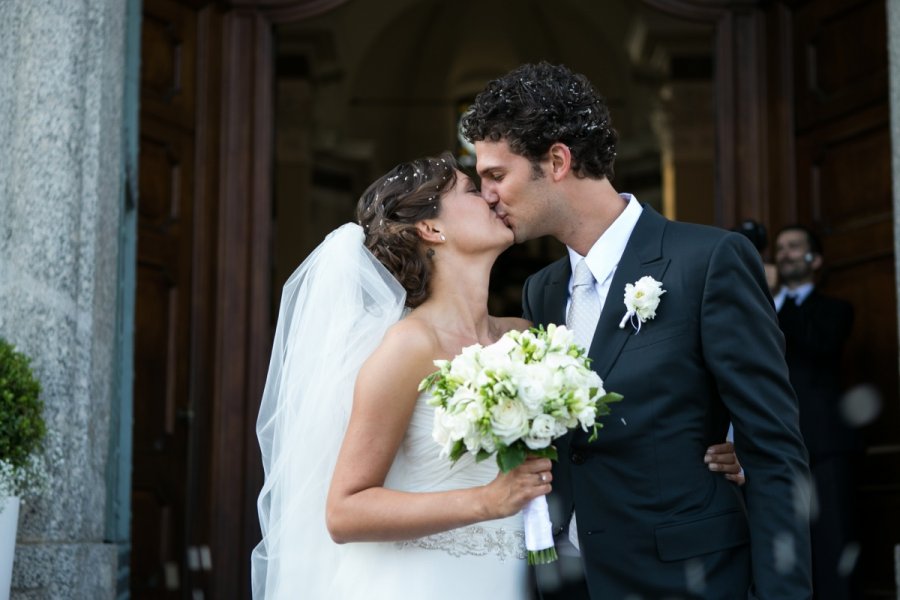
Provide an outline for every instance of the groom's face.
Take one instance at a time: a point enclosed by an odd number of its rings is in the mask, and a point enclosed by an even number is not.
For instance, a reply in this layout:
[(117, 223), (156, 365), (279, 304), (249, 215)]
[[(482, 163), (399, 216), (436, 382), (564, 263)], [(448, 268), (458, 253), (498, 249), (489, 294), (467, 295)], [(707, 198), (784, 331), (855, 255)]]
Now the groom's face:
[(481, 178), (481, 191), (484, 198), (496, 213), (513, 232), (517, 244), (549, 233), (547, 226), (553, 213), (548, 197), (546, 177), (543, 172), (543, 162), (536, 167), (526, 158), (513, 152), (505, 140), (499, 141), (475, 141), (476, 159), (476, 168)]

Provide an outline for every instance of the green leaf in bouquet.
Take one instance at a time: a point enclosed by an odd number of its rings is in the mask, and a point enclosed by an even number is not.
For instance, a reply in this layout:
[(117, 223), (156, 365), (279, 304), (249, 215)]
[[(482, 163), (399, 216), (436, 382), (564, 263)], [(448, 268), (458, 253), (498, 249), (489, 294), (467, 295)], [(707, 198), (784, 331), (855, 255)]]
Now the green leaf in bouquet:
[(491, 457), (492, 455), (493, 454), (483, 449), (480, 449), (476, 455), (476, 462), (481, 462), (486, 459)]
[(418, 391), (423, 391), (431, 388), (435, 385), (436, 381), (441, 374), (441, 370), (439, 370), (432, 373), (423, 379), (420, 383), (418, 387)]
[(497, 463), (502, 472), (508, 472), (523, 464), (526, 458), (526, 451), (524, 446), (521, 442), (517, 442), (510, 446), (500, 448), (497, 452)]
[(556, 448), (552, 445), (545, 448), (533, 450), (534, 449), (529, 449), (528, 453), (532, 456), (542, 458), (546, 458), (554, 461), (558, 460), (558, 453)]
[(452, 462), (456, 462), (467, 450), (464, 441), (461, 439), (455, 442), (450, 452), (449, 457)]
[(603, 423), (597, 423), (592, 427), (592, 432), (588, 439), (588, 442), (594, 442), (597, 438), (599, 429), (603, 427)]
[(609, 392), (599, 399), (600, 402), (610, 403), (617, 402), (621, 401), (623, 399), (623, 395), (613, 392)]

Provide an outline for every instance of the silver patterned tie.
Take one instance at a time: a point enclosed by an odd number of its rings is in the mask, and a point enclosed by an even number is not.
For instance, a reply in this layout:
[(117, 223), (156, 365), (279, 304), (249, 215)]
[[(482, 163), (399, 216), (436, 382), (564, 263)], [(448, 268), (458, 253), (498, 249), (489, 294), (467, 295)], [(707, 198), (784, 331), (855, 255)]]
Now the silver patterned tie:
[[(581, 258), (575, 268), (572, 295), (566, 321), (567, 327), (572, 330), (575, 342), (589, 351), (590, 347), (600, 314), (600, 301), (595, 288), (595, 279), (585, 260)], [(568, 529), (568, 541), (574, 546), (576, 553), (580, 548), (577, 535), (576, 514), (573, 512)]]
[(600, 313), (600, 301), (595, 289), (595, 279), (584, 259), (580, 259), (575, 268), (572, 295), (566, 321), (567, 327), (573, 331), (575, 342), (589, 351)]

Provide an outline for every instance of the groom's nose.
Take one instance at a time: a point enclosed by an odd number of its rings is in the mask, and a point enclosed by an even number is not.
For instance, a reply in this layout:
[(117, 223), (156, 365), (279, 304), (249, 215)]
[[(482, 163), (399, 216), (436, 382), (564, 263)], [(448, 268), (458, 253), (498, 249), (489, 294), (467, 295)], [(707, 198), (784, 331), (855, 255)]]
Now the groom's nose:
[(483, 199), (487, 202), (489, 206), (493, 208), (499, 200), (499, 197), (495, 191), (492, 185), (484, 182), (482, 182), (481, 194)]

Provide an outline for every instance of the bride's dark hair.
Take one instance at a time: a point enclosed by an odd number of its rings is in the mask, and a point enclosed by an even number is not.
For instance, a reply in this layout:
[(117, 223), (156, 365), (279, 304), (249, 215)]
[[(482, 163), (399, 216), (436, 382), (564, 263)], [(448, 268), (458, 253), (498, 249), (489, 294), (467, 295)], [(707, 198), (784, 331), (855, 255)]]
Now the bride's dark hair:
[(457, 163), (449, 152), (437, 157), (427, 157), (399, 164), (369, 186), (358, 201), (357, 218), (365, 233), (365, 245), (394, 276), (407, 291), (406, 306), (416, 307), (428, 298), (433, 252), (419, 236), (416, 225), (419, 221), (436, 217), (440, 212), (442, 196), (455, 186)]

